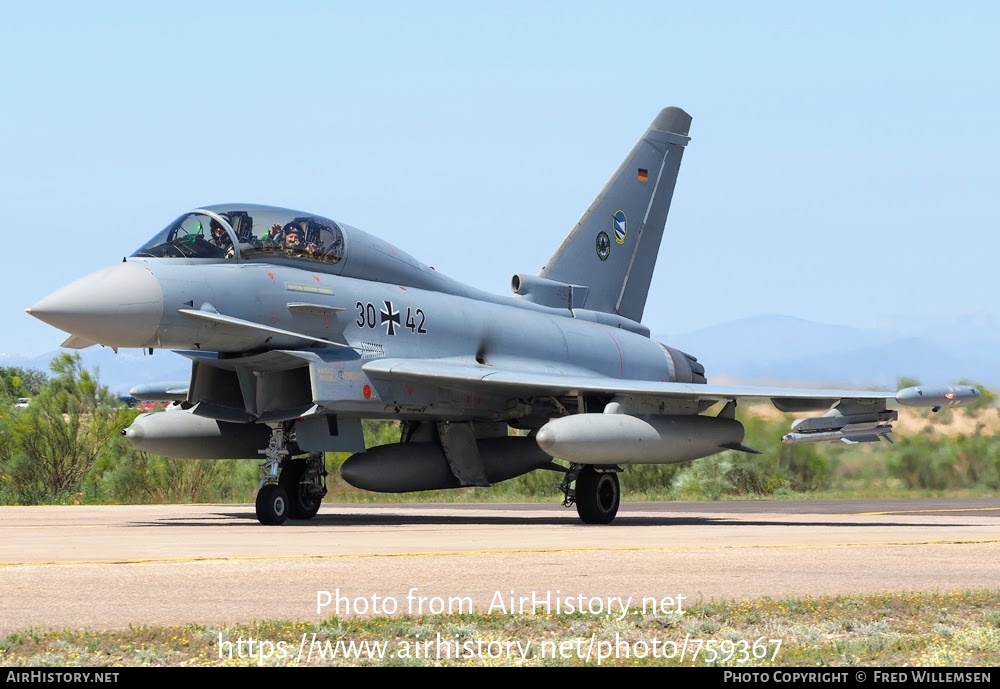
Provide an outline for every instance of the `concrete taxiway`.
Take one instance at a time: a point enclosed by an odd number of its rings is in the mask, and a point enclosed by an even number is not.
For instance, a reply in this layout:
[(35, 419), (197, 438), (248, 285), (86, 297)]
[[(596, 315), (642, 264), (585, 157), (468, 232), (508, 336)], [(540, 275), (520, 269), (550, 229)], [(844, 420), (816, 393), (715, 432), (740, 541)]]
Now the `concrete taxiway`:
[(335, 614), (339, 596), (340, 615), (436, 613), (470, 606), (482, 613), (501, 600), (618, 598), (677, 605), (706, 600), (1000, 588), (1000, 499), (916, 499), (906, 500), (677, 503), (628, 503), (611, 526), (585, 526), (574, 513), (557, 505), (325, 505), (314, 520), (267, 528), (257, 523), (252, 505), (0, 507), (0, 634), (27, 629), (126, 629), (131, 625), (224, 624), (269, 619), (318, 621)]

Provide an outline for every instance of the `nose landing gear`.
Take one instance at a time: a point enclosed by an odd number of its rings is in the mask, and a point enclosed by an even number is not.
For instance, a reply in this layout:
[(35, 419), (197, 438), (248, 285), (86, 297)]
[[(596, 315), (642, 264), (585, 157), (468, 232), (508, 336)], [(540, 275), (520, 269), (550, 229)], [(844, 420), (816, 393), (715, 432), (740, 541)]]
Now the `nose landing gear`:
[(316, 515), (327, 492), (326, 481), (327, 474), (323, 453), (311, 453), (307, 459), (286, 460), (280, 474), (279, 484), (289, 495), (289, 511), (288, 518), (302, 520), (311, 519)]
[(288, 458), (287, 439), (284, 428), (274, 428), (267, 448), (258, 452), (266, 457), (261, 469), (263, 473), (255, 503), (256, 516), (262, 525), (280, 525), (288, 519), (300, 520), (311, 519), (316, 515), (327, 492), (326, 481), (327, 472), (323, 453), (312, 453), (305, 459)]

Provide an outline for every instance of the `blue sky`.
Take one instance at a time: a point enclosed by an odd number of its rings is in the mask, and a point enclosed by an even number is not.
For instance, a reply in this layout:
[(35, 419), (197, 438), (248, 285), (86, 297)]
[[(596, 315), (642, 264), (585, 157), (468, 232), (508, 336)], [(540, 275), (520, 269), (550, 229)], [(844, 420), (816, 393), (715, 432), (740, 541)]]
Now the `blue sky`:
[(200, 205), (235, 202), (272, 204), (325, 215), (377, 234), (450, 276), (493, 292), (507, 292), (512, 273), (539, 271), (662, 106), (677, 105), (693, 115), (692, 138), (684, 159), (644, 320), (655, 333), (677, 333), (758, 314), (785, 314), (828, 323), (887, 328), (970, 315), (995, 318), (1000, 116), (1000, 6), (993, 3), (864, 2), (652, 3), (624, 2), (385, 2), (5, 2), (0, 23), (0, 201), (9, 241), (0, 300), (0, 352), (34, 354), (56, 348), (65, 335), (25, 315), (23, 309), (70, 280), (121, 260), (182, 212)]

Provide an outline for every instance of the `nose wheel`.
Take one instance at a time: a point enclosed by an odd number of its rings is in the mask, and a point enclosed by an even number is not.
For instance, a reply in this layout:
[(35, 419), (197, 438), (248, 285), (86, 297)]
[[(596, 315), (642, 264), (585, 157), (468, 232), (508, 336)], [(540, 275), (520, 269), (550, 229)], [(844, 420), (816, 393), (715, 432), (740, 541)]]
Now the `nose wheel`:
[(312, 519), (316, 515), (327, 492), (326, 483), (327, 474), (323, 453), (312, 453), (308, 458), (286, 461), (280, 475), (278, 485), (287, 492), (289, 503), (288, 518), (300, 520)]
[(264, 456), (265, 460), (261, 468), (263, 474), (255, 501), (255, 511), (259, 522), (264, 525), (280, 525), (289, 517), (289, 496), (286, 488), (279, 484), (278, 477), (279, 469), (282, 462), (289, 454), (284, 427), (273, 427), (271, 437), (267, 448), (258, 452)]
[(286, 490), (278, 484), (266, 484), (259, 490), (256, 499), (256, 515), (260, 523), (264, 525), (280, 525), (289, 517), (289, 499)]

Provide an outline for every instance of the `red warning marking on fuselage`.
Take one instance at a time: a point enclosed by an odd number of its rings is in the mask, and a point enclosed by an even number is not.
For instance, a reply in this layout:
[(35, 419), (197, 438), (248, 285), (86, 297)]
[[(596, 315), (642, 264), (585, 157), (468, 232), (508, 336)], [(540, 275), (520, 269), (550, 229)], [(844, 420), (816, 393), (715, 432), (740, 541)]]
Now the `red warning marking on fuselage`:
[(371, 399), (372, 395), (372, 390), (370, 386), (366, 384), (363, 388), (363, 396), (365, 400)]
[(269, 271), (267, 274), (269, 278), (273, 281), (275, 280), (275, 273)]

